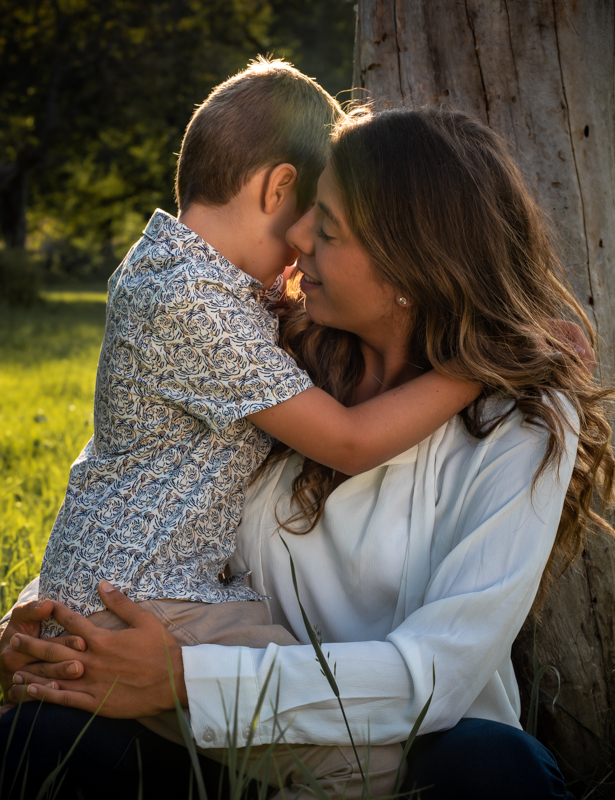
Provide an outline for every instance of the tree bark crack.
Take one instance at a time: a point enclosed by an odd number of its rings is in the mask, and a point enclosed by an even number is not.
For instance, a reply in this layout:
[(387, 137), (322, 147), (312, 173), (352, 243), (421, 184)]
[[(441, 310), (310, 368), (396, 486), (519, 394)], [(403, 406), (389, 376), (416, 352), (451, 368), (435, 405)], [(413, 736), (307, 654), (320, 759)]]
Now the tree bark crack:
[[(596, 613), (595, 607), (593, 603), (589, 603), (589, 607), (588, 614), (591, 619), (594, 628), (593, 633), (598, 643), (600, 650), (602, 663), (608, 664), (608, 657), (606, 653), (599, 623)], [(595, 595), (595, 590), (593, 584), (591, 571), (584, 552), (581, 557), (587, 585), (591, 596)], [(610, 708), (610, 697), (608, 697), (608, 688), (610, 684), (610, 676), (603, 673), (604, 689), (607, 696), (604, 698)], [(604, 733), (603, 729), (600, 733), (592, 731), (595, 735), (601, 738)]]
[[(552, 0), (552, 5), (555, 39), (562, 90), (566, 115), (566, 121), (570, 143), (573, 162), (577, 183), (581, 207), (581, 217), (585, 242), (586, 260), (586, 266), (591, 296), (594, 297), (594, 293), (590, 263), (589, 245), (587, 233), (586, 214), (584, 198), (577, 161), (570, 117), (570, 110), (567, 95), (563, 71), (559, 39), (558, 30), (556, 5), (555, 0)], [(599, 335), (599, 329), (597, 316), (594, 305), (591, 310), (596, 331)], [(602, 371), (599, 364), (600, 378), (602, 382)]]
[(466, 13), (466, 17), (472, 36), (477, 65), (479, 72), (484, 99), (486, 116), (488, 125), (490, 126), (490, 113), (489, 102), (482, 68), (480, 60), (479, 49), (477, 42), (474, 25), (469, 12), (467, 0), (464, 0), (464, 4)]
[[(519, 102), (519, 107), (521, 107), (521, 89), (512, 38), (512, 34), (508, 4), (507, 0), (504, 0), (504, 5), (507, 21), (507, 31), (511, 55), (515, 77), (515, 81), (517, 88), (517, 98)], [(529, 130), (528, 131), (529, 138), (535, 141), (534, 122), (530, 103), (528, 101), (528, 110), (530, 123), (528, 126)], [(513, 121), (512, 127), (515, 134), (515, 143), (518, 145), (516, 134), (516, 129)]]
[[(399, 90), (402, 101), (402, 105), (405, 105), (405, 98), (402, 86), (401, 52), (399, 37), (398, 14), (398, 2), (396, 0), (394, 4), (393, 13), (393, 20), (395, 37), (396, 53), (397, 58), (398, 80)], [(412, 95), (410, 99), (412, 100)]]

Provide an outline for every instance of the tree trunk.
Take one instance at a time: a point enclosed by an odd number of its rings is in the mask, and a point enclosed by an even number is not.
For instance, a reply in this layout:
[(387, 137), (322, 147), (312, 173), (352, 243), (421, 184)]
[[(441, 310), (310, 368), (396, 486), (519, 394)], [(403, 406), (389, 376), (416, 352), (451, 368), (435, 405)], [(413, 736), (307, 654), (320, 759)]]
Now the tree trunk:
[[(561, 237), (563, 259), (569, 280), (598, 332), (599, 377), (612, 385), (615, 378), (615, 222), (614, 111), (615, 4), (610, 0), (384, 0), (359, 0), (354, 85), (393, 105), (419, 105), (443, 96), (506, 136), (529, 184), (540, 198)], [(554, 711), (545, 693), (556, 695), (556, 680), (545, 675), (539, 719), (539, 737), (556, 751), (568, 773), (597, 774), (613, 756), (613, 712), (615, 697), (615, 551), (609, 540), (590, 544), (578, 564), (555, 588), (537, 630), (538, 662), (555, 666), (561, 675), (561, 691)], [(515, 646), (515, 662), (523, 694), (527, 695), (532, 679), (533, 623), (527, 622)]]
[(26, 216), (28, 185), (28, 171), (19, 164), (0, 164), (0, 232), (4, 238), (5, 247), (23, 249), (26, 241)]

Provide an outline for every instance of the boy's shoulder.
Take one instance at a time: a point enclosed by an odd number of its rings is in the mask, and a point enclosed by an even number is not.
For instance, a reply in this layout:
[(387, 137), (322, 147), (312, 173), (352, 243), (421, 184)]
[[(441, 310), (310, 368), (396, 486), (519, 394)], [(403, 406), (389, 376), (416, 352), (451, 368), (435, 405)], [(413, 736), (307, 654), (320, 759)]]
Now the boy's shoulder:
[(109, 282), (109, 297), (112, 298), (112, 290), (122, 288), (131, 294), (142, 289), (155, 290), (160, 301), (178, 294), (185, 297), (194, 292), (201, 297), (222, 292), (228, 295), (234, 295), (241, 300), (262, 290), (262, 284), (239, 269), (194, 232), (165, 211), (157, 209), (144, 229), (142, 238), (133, 246)]
[(109, 281), (108, 304), (108, 317), (126, 328), (129, 319), (142, 330), (152, 331), (168, 340), (177, 335), (178, 342), (201, 334), (206, 329), (222, 338), (231, 337), (236, 341), (278, 343), (278, 317), (273, 311), (283, 290), (283, 275), (266, 291), (261, 283), (237, 268), (195, 233), (164, 211), (157, 210), (146, 227), (143, 236), (133, 247)]

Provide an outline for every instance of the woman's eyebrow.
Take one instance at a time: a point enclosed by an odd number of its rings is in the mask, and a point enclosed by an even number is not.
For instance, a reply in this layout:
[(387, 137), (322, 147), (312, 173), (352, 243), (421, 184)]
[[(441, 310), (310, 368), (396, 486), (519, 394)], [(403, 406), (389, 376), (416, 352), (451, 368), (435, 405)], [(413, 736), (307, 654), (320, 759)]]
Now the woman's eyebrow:
[(317, 205), (326, 217), (341, 230), (342, 228), (340, 222), (327, 205), (321, 201), (317, 201)]

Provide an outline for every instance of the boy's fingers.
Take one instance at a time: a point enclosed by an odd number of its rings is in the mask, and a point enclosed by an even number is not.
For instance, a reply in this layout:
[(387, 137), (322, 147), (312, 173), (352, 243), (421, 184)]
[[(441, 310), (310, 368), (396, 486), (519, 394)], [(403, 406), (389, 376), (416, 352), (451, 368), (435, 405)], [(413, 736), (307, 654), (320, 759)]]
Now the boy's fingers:
[(52, 662), (74, 661), (74, 650), (64, 646), (54, 639), (40, 639), (20, 633), (13, 636), (10, 641), (10, 645), (12, 649), (25, 655), (32, 656), (34, 660)]
[(101, 599), (107, 608), (113, 612), (123, 621), (132, 627), (136, 627), (141, 623), (151, 616), (151, 612), (146, 611), (107, 581), (103, 579), (99, 584), (98, 588)]

